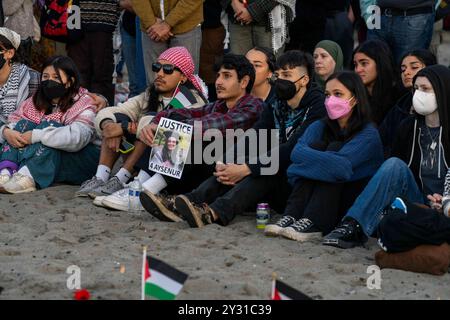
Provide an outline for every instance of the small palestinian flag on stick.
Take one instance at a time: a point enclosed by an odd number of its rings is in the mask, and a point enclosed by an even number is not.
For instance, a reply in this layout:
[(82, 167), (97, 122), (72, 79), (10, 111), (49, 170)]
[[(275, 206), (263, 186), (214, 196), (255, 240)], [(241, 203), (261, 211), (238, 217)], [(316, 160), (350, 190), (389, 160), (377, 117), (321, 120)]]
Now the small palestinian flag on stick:
[(175, 109), (179, 109), (186, 108), (192, 105), (197, 103), (197, 100), (193, 94), (186, 86), (182, 85), (178, 86), (177, 85), (176, 91), (175, 89), (174, 95), (168, 106), (172, 107)]
[(145, 246), (144, 248), (143, 259), (142, 282), (142, 300), (145, 300), (145, 296), (151, 296), (160, 300), (174, 300), (181, 290), (188, 276), (188, 275), (153, 257), (147, 256)]
[(276, 278), (275, 272), (272, 277), (273, 278), (272, 287), (272, 292), (271, 299), (274, 300), (312, 300), (311, 298), (297, 290), (293, 288), (281, 281), (277, 279)]

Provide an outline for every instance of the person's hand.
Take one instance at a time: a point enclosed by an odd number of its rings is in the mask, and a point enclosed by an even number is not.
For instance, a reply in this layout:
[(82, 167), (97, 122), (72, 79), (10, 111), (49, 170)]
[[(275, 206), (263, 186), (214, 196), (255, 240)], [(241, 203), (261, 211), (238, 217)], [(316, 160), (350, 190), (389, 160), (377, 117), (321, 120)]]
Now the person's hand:
[(121, 8), (133, 13), (134, 13), (134, 10), (132, 6), (131, 0), (120, 0), (119, 3), (119, 5)]
[(352, 6), (350, 6), (349, 9), (348, 14), (347, 16), (349, 20), (352, 24), (354, 23), (356, 19), (353, 11)]
[(158, 18), (157, 19), (156, 23), (151, 26), (147, 31), (147, 35), (153, 40), (159, 42), (164, 42), (168, 40), (173, 34), (171, 31), (171, 26), (166, 22)]
[(15, 131), (9, 128), (5, 128), (3, 131), (3, 135), (6, 140), (12, 147), (17, 148), (22, 148), (27, 144), (27, 140), (23, 138), (21, 133), (17, 131)]
[(103, 126), (103, 128), (102, 133), (103, 137), (108, 138), (119, 137), (119, 138), (123, 136), (124, 133), (122, 128), (120, 124), (119, 123), (109, 122)]
[(28, 131), (25, 131), (27, 132), (21, 134), (22, 138), (27, 142), (24, 144), (28, 145), (31, 145), (32, 143), (32, 130)]
[(153, 123), (151, 123), (143, 127), (143, 128), (140, 133), (140, 140), (146, 144), (148, 146), (152, 146), (153, 144), (154, 136), (157, 128), (157, 124)]
[(231, 3), (232, 8), (235, 14), (234, 15), (236, 18), (236, 15), (240, 14), (245, 8), (244, 4), (242, 3), (238, 0), (232, 0)]
[(113, 151), (114, 152), (119, 152), (119, 148), (121, 143), (122, 138), (120, 137), (113, 137), (109, 138), (106, 138), (105, 142), (106, 142), (107, 147)]
[(430, 207), (440, 212), (442, 212), (442, 195), (435, 193), (435, 194), (427, 196), (428, 200), (430, 200)]
[(244, 7), (241, 12), (235, 14), (235, 19), (236, 17), (237, 21), (241, 22), (241, 24), (246, 24), (244, 25), (250, 24), (253, 20), (252, 16), (250, 14), (247, 9), (247, 8)]
[(128, 132), (131, 134), (136, 135), (137, 131), (138, 124), (135, 122), (130, 122), (128, 126)]
[(93, 104), (96, 108), (96, 112), (98, 113), (99, 111), (107, 106), (107, 102), (104, 97), (101, 96), (94, 93), (90, 93), (89, 91), (88, 95), (93, 99)]
[(250, 170), (246, 164), (236, 165), (238, 164), (227, 164), (219, 167), (220, 171), (213, 172), (219, 182), (225, 185), (229, 185), (233, 186), (247, 176), (251, 174)]

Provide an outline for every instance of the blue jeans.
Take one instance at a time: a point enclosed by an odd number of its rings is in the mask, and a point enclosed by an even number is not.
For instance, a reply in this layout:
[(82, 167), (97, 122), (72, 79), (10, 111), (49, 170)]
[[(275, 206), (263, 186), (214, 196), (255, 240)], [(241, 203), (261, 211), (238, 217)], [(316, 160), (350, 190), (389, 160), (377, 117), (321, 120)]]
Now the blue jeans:
[(135, 44), (136, 48), (135, 50), (136, 66), (138, 66), (135, 71), (136, 75), (137, 82), (139, 83), (140, 87), (144, 87), (144, 89), (145, 89), (148, 82), (146, 78), (146, 73), (145, 68), (141, 68), (144, 64), (143, 52), (141, 34), (142, 32), (140, 28), (140, 22), (139, 17), (136, 16), (136, 35)]
[(408, 16), (388, 16), (384, 14), (381, 15), (381, 22), (380, 29), (369, 29), (367, 35), (367, 40), (375, 40), (373, 39), (383, 40), (389, 45), (393, 53), (395, 61), (398, 64), (403, 55), (410, 51), (417, 49), (428, 49), (432, 38), (435, 14), (436, 13), (427, 13)]
[[(76, 152), (68, 152), (56, 149), (46, 146), (41, 143), (35, 143), (19, 149), (10, 146), (6, 141), (2, 147), (2, 151), (0, 155), (0, 162), (6, 161), (14, 163), (20, 168), (26, 166), (29, 170), (39, 189), (43, 189), (48, 187), (55, 182), (67, 182), (71, 184), (80, 184), (94, 175), (96, 170), (100, 155), (100, 147), (90, 144)], [(60, 127), (62, 124), (52, 121), (43, 121), (39, 124), (34, 123), (25, 119), (21, 119), (15, 126), (14, 130), (22, 133), (34, 129), (42, 129), (51, 126)]]
[(358, 221), (367, 236), (371, 236), (377, 228), (382, 216), (384, 208), (392, 203), (396, 197), (402, 197), (413, 203), (424, 203), (424, 197), (416, 182), (413, 174), (404, 161), (394, 157), (386, 160), (369, 182), (363, 191), (358, 197), (351, 208), (347, 212), (346, 217), (351, 217)]
[[(137, 61), (137, 54), (136, 37), (131, 36), (121, 25), (120, 29), (122, 41), (122, 54), (128, 71), (129, 85), (129, 98), (136, 96), (145, 91), (146, 87), (146, 83), (145, 74), (141, 72), (141, 77), (143, 74), (143, 80), (139, 78), (138, 69), (144, 69), (138, 67), (143, 65)], [(140, 33), (139, 36), (140, 39)]]

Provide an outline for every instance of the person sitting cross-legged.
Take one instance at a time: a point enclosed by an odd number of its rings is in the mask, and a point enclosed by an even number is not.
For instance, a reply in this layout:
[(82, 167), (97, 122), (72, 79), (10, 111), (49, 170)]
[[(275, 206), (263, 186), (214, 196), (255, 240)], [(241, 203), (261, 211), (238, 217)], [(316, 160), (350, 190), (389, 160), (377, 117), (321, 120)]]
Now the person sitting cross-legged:
[[(104, 197), (112, 194), (117, 191), (122, 190), (133, 175), (135, 165), (148, 150), (148, 146), (140, 139), (141, 129), (148, 124), (157, 112), (174, 108), (170, 103), (176, 91), (182, 87), (186, 87), (197, 102), (185, 107), (192, 108), (202, 107), (206, 102), (207, 92), (200, 78), (194, 74), (194, 63), (187, 49), (183, 47), (174, 47), (167, 50), (160, 55), (158, 61), (152, 66), (155, 74), (155, 82), (147, 91), (120, 104), (116, 107), (105, 108), (97, 115), (95, 123), (98, 134), (103, 137), (100, 159), (95, 176), (84, 182), (76, 196), (89, 196), (93, 198), (99, 197), (94, 203), (101, 206)], [(126, 158), (122, 166), (114, 176), (110, 176), (111, 170), (121, 154), (119, 150), (123, 139), (134, 145), (134, 150), (126, 154)], [(150, 177), (142, 172), (139, 177), (143, 182)]]

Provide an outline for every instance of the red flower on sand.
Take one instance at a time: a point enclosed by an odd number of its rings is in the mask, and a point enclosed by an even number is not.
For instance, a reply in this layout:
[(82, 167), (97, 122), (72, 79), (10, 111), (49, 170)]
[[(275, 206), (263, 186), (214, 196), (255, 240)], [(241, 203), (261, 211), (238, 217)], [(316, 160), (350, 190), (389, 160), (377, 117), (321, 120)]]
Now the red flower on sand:
[(74, 294), (74, 299), (77, 300), (89, 300), (90, 296), (90, 294), (88, 290), (84, 289), (79, 289), (81, 290), (77, 290)]

